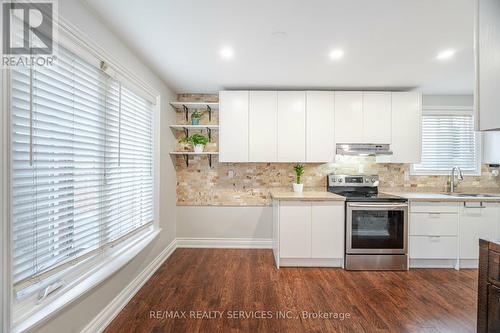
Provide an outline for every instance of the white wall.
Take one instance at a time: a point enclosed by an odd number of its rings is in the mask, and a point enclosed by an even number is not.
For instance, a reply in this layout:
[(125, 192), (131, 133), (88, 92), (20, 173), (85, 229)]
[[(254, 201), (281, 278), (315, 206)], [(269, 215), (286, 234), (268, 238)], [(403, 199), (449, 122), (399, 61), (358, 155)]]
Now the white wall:
[(36, 332), (59, 333), (79, 332), (121, 291), (174, 239), (176, 234), (175, 213), (175, 171), (168, 153), (173, 146), (173, 138), (167, 125), (174, 122), (175, 116), (168, 104), (168, 100), (175, 100), (175, 95), (159, 78), (156, 74), (146, 67), (91, 11), (78, 0), (59, 1), (59, 12), (62, 17), (80, 30), (98, 45), (105, 50), (116, 60), (161, 93), (161, 111), (160, 174), (161, 182), (160, 199), (161, 203), (160, 216), (160, 225), (162, 231), (158, 238), (122, 269), (110, 278), (71, 305), (65, 308), (52, 319), (36, 329)]
[(197, 239), (204, 238), (223, 238), (268, 239), (272, 239), (272, 208), (267, 206), (177, 206), (177, 237), (182, 238), (193, 238)]

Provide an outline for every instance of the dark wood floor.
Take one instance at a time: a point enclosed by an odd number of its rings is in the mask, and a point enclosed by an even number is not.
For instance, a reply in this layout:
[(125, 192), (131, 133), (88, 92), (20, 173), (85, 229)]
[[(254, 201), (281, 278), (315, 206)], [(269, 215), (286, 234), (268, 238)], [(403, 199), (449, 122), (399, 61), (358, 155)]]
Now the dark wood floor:
[[(351, 272), (338, 269), (294, 268), (284, 268), (276, 270), (271, 250), (195, 249), (177, 249), (107, 328), (106, 332), (299, 332), (475, 332), (477, 270), (415, 269), (408, 272)], [(303, 318), (303, 311), (310, 313), (329, 313), (330, 318)], [(188, 317), (204, 315), (215, 317), (197, 319)], [(351, 316), (342, 320), (338, 317), (347, 312)], [(165, 318), (167, 313), (181, 318)], [(208, 311), (225, 311), (221, 315)], [(276, 319), (278, 313), (287, 318)], [(259, 318), (238, 318), (252, 315)], [(261, 318), (266, 316), (274, 319)]]

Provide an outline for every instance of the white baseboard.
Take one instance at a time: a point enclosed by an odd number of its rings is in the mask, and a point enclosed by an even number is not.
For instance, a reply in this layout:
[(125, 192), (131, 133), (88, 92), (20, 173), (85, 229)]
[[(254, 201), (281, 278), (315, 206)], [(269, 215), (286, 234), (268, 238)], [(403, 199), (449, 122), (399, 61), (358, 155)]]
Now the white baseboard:
[(344, 259), (340, 258), (329, 259), (319, 258), (304, 259), (302, 258), (280, 258), (279, 263), (281, 267), (335, 267), (342, 268)]
[(103, 331), (128, 303), (131, 299), (142, 287), (163, 263), (175, 250), (177, 248), (175, 238), (147, 267), (116, 296), (85, 328), (80, 333), (99, 333)]
[(231, 248), (254, 249), (272, 249), (272, 239), (258, 238), (177, 238), (177, 247), (182, 248)]

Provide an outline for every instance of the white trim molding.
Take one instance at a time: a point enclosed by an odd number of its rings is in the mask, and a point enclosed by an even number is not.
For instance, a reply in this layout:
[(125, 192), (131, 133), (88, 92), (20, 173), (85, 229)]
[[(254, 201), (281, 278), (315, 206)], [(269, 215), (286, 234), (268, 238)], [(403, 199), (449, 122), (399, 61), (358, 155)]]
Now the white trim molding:
[(177, 248), (230, 248), (253, 249), (272, 249), (272, 239), (262, 238), (177, 238)]
[(112, 301), (80, 332), (85, 333), (99, 333), (103, 331), (129, 302), (132, 298), (143, 286), (174, 251), (177, 247), (175, 238), (149, 265), (126, 286)]

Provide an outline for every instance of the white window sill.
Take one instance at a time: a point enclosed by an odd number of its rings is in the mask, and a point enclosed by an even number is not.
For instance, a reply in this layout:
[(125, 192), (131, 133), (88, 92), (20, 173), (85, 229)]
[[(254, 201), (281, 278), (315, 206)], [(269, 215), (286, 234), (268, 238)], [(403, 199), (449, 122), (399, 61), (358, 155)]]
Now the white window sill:
[(44, 323), (57, 314), (60, 310), (97, 286), (119, 270), (129, 262), (137, 255), (157, 237), (162, 229), (152, 227), (152, 228), (130, 239), (130, 242), (111, 250), (99, 263), (80, 275), (80, 277), (71, 281), (60, 290), (50, 295), (45, 299), (34, 305), (27, 311), (24, 309), (14, 313), (14, 324), (12, 330), (13, 333), (17, 333), (24, 332)]

